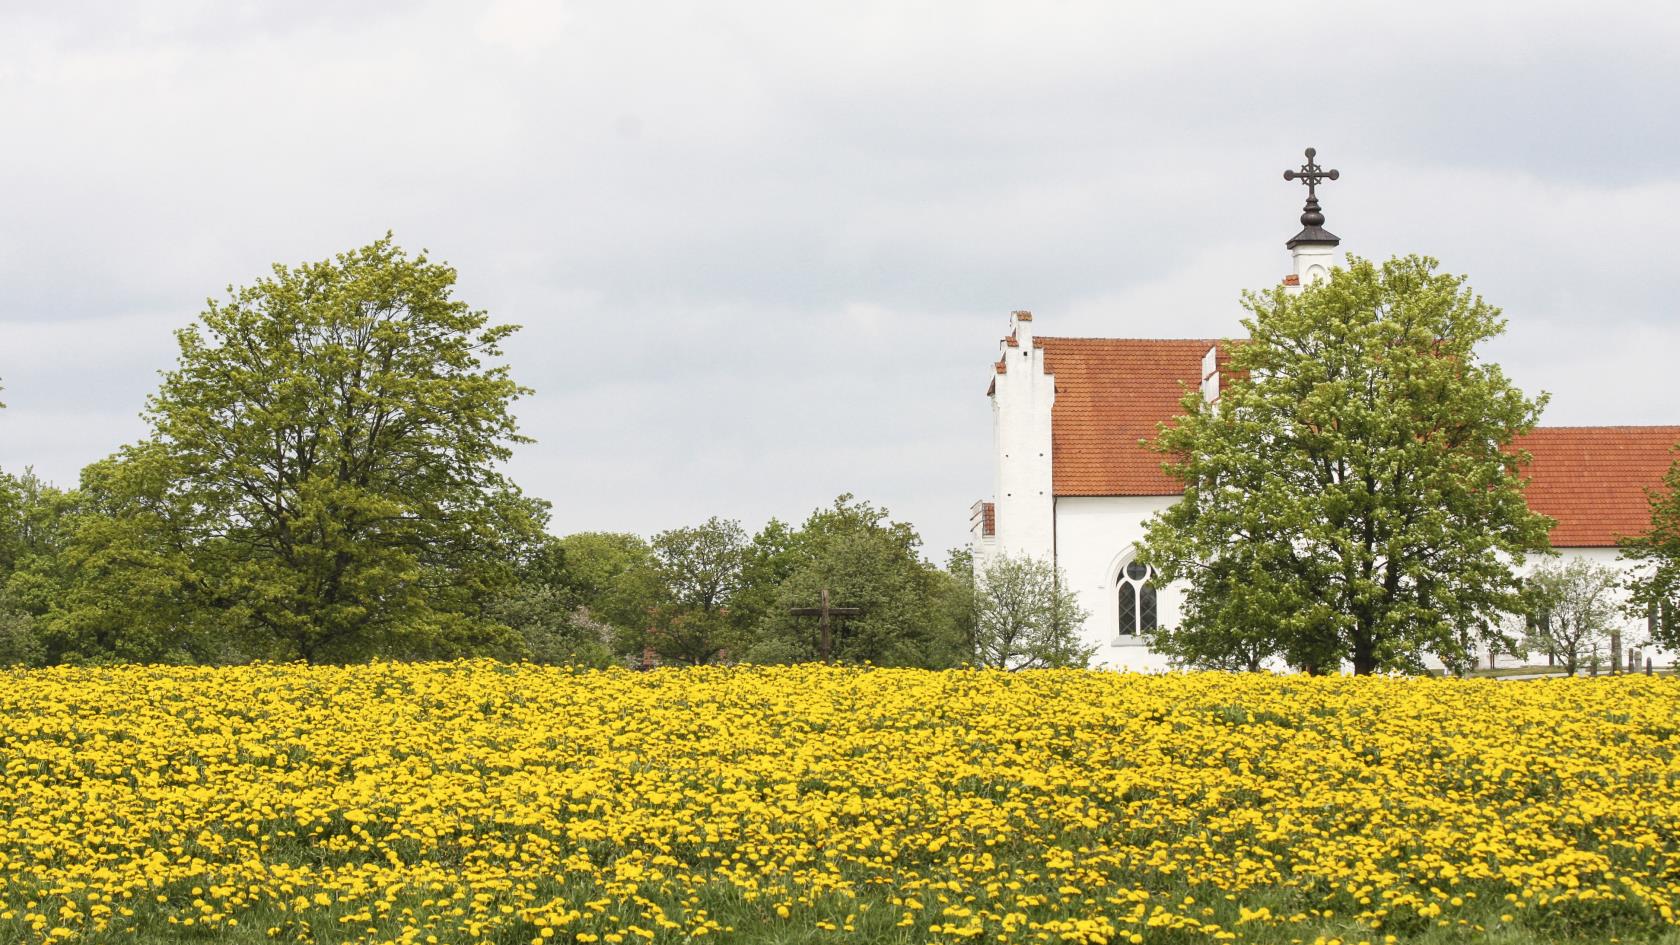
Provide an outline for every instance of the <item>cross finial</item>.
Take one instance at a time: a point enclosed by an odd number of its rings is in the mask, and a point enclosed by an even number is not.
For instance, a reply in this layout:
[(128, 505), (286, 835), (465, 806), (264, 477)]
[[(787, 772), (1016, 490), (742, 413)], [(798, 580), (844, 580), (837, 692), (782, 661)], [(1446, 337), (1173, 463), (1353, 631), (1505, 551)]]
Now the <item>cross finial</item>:
[(1309, 229), (1322, 226), (1325, 220), (1316, 197), (1316, 186), (1325, 180), (1339, 180), (1339, 171), (1335, 169), (1324, 170), (1316, 162), (1316, 149), (1308, 146), (1305, 150), (1306, 163), (1298, 170), (1285, 170), (1282, 177), (1287, 181), (1300, 180), (1308, 186), (1308, 196), (1301, 219), (1301, 224)]

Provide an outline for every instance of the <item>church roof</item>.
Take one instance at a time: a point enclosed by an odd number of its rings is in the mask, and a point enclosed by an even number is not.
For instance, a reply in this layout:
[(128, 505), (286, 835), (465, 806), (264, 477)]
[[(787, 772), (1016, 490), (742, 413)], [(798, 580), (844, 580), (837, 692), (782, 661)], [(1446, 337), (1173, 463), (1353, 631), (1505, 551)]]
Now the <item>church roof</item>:
[[(1180, 398), (1202, 382), (1202, 359), (1208, 349), (1225, 343), (1212, 339), (1120, 339), (1043, 337), (1034, 340), (1044, 351), (1045, 370), (1054, 376), (1056, 392), (1052, 410), (1052, 487), (1056, 496), (1161, 496), (1182, 494), (1181, 484), (1161, 470), (1162, 457), (1139, 444), (1156, 436), (1158, 423), (1180, 415)], [(1558, 521), (1550, 536), (1553, 547), (1616, 547), (1619, 539), (1647, 530), (1651, 515), (1645, 489), (1659, 487), (1680, 443), (1680, 426), (1606, 426), (1602, 427), (1539, 427), (1512, 445), (1530, 453), (1528, 497), (1531, 508)], [(1222, 371), (1227, 357), (1222, 350), (1218, 360)]]
[(1606, 426), (1598, 427), (1540, 427), (1512, 444), (1530, 453), (1528, 498), (1531, 509), (1558, 520), (1550, 536), (1553, 547), (1615, 547), (1619, 539), (1649, 530), (1650, 510), (1646, 489), (1660, 487), (1664, 474), (1677, 457), (1674, 448), (1680, 441), (1680, 426)]
[(1186, 391), (1197, 390), (1202, 382), (1202, 358), (1218, 341), (1210, 339), (1134, 339), (1041, 337), (1034, 342), (1043, 348), (1045, 371), (1055, 377), (1055, 397), (1052, 409), (1052, 483), (1055, 496), (1141, 496), (1182, 494), (1182, 486), (1162, 470), (1162, 456), (1142, 447), (1139, 440), (1155, 438), (1158, 423), (1181, 414), (1180, 401)]

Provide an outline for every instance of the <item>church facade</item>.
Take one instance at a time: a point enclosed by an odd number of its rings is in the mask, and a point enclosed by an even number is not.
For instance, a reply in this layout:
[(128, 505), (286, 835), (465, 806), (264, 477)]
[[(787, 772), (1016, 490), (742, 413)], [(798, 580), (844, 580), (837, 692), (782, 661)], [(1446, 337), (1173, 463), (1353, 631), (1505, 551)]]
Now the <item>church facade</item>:
[[(970, 531), (977, 569), (999, 553), (1054, 562), (1089, 615), (1082, 633), (1086, 644), (1095, 648), (1093, 666), (1147, 671), (1169, 669), (1167, 658), (1147, 647), (1147, 631), (1176, 623), (1184, 597), (1183, 585), (1160, 583), (1134, 556), (1147, 521), (1182, 495), (1181, 485), (1161, 469), (1161, 457), (1140, 444), (1180, 412), (1180, 399), (1188, 388), (1217, 401), (1225, 362), (1222, 339), (1073, 338), (1039, 334), (1031, 312), (1012, 312), (988, 391), (993, 414), (994, 496), (972, 505)], [(1550, 539), (1559, 554), (1625, 567), (1617, 548), (1618, 537), (1644, 532), (1650, 524), (1646, 489), (1659, 486), (1680, 441), (1680, 426), (1608, 426), (1600, 427), (1539, 427), (1515, 444), (1532, 455), (1527, 493), (1531, 508), (1557, 520)], [(1287, 242), (1294, 266), (1283, 282), (1295, 291), (1329, 275), (1340, 241), (1324, 228), (1313, 185), (1336, 174), (1318, 170), (1309, 149), (1307, 166), (1284, 176), (1310, 185), (1302, 232)], [(1644, 621), (1629, 618), (1622, 632), (1623, 645), (1639, 646), (1646, 638)]]

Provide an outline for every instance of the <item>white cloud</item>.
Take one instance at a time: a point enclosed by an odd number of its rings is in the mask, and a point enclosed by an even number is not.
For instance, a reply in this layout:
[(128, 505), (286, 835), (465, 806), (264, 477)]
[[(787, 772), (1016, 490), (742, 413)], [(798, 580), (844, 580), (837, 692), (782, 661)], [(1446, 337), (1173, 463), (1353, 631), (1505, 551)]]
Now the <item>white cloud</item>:
[(519, 53), (531, 53), (552, 47), (557, 43), (571, 19), (564, 0), (494, 0), (477, 21), (476, 35), (483, 41), (505, 47)]

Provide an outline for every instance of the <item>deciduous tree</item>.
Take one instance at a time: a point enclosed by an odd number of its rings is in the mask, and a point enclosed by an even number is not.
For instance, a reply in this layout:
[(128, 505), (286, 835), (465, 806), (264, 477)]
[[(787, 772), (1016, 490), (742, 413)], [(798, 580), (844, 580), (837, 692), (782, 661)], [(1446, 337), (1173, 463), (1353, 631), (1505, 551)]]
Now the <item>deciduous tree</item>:
[(454, 297), (455, 270), (421, 255), (411, 258), (389, 238), (319, 263), (274, 268), (272, 275), (209, 304), (198, 323), (178, 332), (179, 360), (147, 407), (154, 434), (146, 448), (165, 465), (161, 512), (187, 533), (185, 586), (228, 622), (309, 661), (339, 661), (376, 655), (417, 656), (472, 652), (499, 633), (483, 611), (492, 595), (512, 583), (520, 561), (540, 538), (546, 507), (521, 495), (500, 469), (520, 437), (510, 405), (526, 392), (498, 362), (501, 344), (512, 331)]
[(740, 523), (713, 517), (698, 526), (670, 529), (654, 537), (651, 546), (665, 591), (663, 604), (655, 614), (645, 641), (664, 659), (689, 664), (705, 664), (723, 656), (732, 645), (739, 649), (728, 609), (741, 584), (742, 569), (747, 556), (748, 538)]
[(1523, 599), (1528, 633), (1527, 648), (1550, 653), (1561, 659), (1568, 675), (1575, 675), (1585, 656), (1604, 640), (1622, 612), (1615, 594), (1621, 582), (1620, 573), (1615, 569), (1574, 557), (1566, 562), (1550, 560), (1538, 564), (1524, 582)]
[(1545, 400), (1525, 397), (1479, 349), (1504, 329), (1500, 312), (1472, 292), (1460, 277), (1437, 273), (1434, 260), (1413, 256), (1376, 264), (1351, 257), (1326, 280), (1294, 295), (1282, 288), (1246, 296), (1248, 340), (1230, 345), (1225, 387), (1215, 407), (1192, 390), (1183, 400), (1184, 416), (1162, 427), (1155, 445), (1185, 489), (1184, 498), (1149, 523), (1142, 554), (1165, 578), (1189, 584), (1182, 623), (1157, 633), (1157, 646), (1216, 664), (1270, 652), (1308, 670), (1325, 671), (1348, 659), (1357, 673), (1417, 667), (1426, 652), (1453, 660), (1482, 636), (1497, 635), (1498, 614), (1516, 608), (1518, 583), (1510, 562), (1545, 546), (1549, 520), (1527, 509), (1521, 475), (1523, 459), (1509, 444), (1535, 424)]
[(999, 554), (982, 569), (976, 578), (975, 635), (975, 657), (978, 665), (1011, 670), (1086, 666), (1094, 650), (1081, 644), (1079, 631), (1087, 617), (1058, 568), (1040, 559)]
[(931, 667), (955, 665), (968, 657), (950, 601), (962, 591), (950, 577), (921, 557), (921, 539), (909, 523), (893, 521), (886, 510), (844, 493), (829, 506), (815, 510), (796, 531), (773, 522), (756, 544), (767, 553), (749, 572), (776, 581), (755, 627), (753, 658), (781, 661), (816, 659), (819, 651), (819, 630), (813, 618), (789, 616), (789, 609), (814, 607), (826, 587), (833, 605), (858, 608), (860, 613), (834, 623), (831, 656), (840, 661)]

